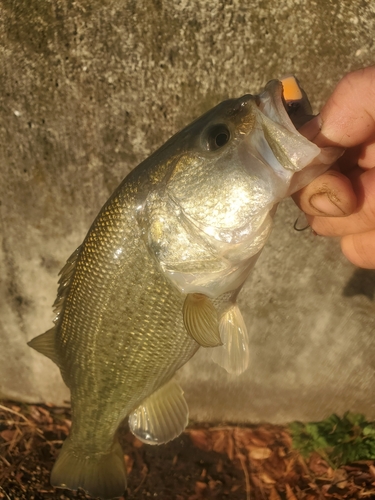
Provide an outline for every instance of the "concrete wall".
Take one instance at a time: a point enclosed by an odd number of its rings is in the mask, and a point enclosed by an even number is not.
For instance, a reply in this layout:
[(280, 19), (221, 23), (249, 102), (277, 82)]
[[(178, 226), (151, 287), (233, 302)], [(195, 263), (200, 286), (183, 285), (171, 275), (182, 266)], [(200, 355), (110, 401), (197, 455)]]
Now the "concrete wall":
[[(374, 62), (375, 9), (372, 0), (310, 1), (274, 0), (233, 1), (187, 0), (76, 0), (38, 0), (22, 1), (0, 0), (0, 166), (0, 239), (0, 392), (3, 396), (31, 401), (41, 400), (60, 403), (69, 396), (53, 363), (27, 348), (26, 341), (50, 327), (58, 272), (67, 258), (80, 243), (97, 212), (121, 179), (135, 166), (177, 130), (222, 99), (256, 91), (270, 79), (292, 73), (298, 76), (317, 110), (342, 75), (350, 70)], [(288, 201), (280, 210), (271, 239), (241, 297), (241, 305), (253, 339), (252, 367), (240, 377), (234, 379), (208, 361), (209, 354), (202, 351), (179, 373), (194, 419), (238, 421), (312, 419), (349, 409), (375, 417), (374, 378), (374, 273), (357, 270), (342, 258), (337, 243), (292, 230), (298, 210)]]

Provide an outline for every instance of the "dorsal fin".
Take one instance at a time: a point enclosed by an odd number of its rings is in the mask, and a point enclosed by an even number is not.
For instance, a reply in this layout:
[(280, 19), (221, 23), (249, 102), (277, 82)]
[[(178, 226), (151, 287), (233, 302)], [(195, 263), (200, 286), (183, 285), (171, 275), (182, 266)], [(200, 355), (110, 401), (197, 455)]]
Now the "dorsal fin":
[(54, 320), (55, 326), (46, 332), (36, 337), (27, 344), (34, 349), (52, 360), (60, 369), (64, 380), (68, 386), (68, 381), (58, 354), (55, 344), (55, 335), (58, 321), (64, 306), (64, 302), (70, 288), (71, 283), (76, 267), (77, 259), (80, 253), (81, 247), (80, 245), (68, 259), (66, 263), (59, 274), (57, 297), (53, 305), (53, 310), (56, 314)]
[(59, 273), (58, 287), (57, 296), (53, 305), (53, 310), (56, 314), (54, 321), (56, 323), (60, 316), (60, 314), (63, 308), (64, 302), (69, 290), (70, 286), (76, 267), (77, 259), (80, 253), (81, 247), (80, 245), (68, 259), (66, 263)]

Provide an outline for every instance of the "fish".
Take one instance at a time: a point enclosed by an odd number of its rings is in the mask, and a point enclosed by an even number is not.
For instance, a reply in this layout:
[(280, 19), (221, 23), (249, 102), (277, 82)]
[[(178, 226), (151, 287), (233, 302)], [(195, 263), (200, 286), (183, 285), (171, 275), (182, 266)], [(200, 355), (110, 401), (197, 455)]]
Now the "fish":
[[(130, 430), (142, 441), (149, 444), (166, 443), (179, 435), (188, 424), (188, 407), (181, 388), (172, 376), (202, 347), (212, 349), (213, 359), (230, 373), (240, 374), (248, 367), (251, 344), (244, 320), (237, 304), (237, 297), (259, 256), (270, 233), (277, 204), (328, 169), (343, 152), (338, 147), (320, 148), (299, 133), (293, 123), (301, 124), (311, 117), (311, 108), (306, 95), (295, 78), (290, 81), (271, 80), (258, 95), (249, 94), (222, 102), (179, 132), (128, 174), (101, 209), (82, 243), (67, 261), (60, 274), (53, 327), (29, 342), (30, 346), (56, 363), (71, 394), (72, 424), (69, 437), (65, 440), (51, 474), (51, 485), (74, 490), (81, 488), (94, 497), (109, 499), (122, 496), (126, 488), (126, 473), (122, 449), (117, 436), (119, 426), (127, 416)], [(285, 95), (291, 84), (294, 89), (289, 97)]]

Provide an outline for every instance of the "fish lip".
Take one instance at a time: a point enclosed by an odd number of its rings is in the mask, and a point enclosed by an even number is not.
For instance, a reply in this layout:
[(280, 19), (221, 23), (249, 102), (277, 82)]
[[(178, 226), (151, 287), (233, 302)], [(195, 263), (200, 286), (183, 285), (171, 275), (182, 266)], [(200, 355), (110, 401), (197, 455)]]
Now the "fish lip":
[(288, 101), (284, 99), (283, 92), (283, 85), (281, 80), (274, 79), (268, 82), (261, 93), (255, 97), (258, 108), (263, 114), (275, 122), (283, 126), (292, 132), (296, 133), (300, 127), (308, 121), (313, 118), (311, 107), (306, 94), (301, 87), (297, 79), (295, 80), (302, 94), (302, 98)]

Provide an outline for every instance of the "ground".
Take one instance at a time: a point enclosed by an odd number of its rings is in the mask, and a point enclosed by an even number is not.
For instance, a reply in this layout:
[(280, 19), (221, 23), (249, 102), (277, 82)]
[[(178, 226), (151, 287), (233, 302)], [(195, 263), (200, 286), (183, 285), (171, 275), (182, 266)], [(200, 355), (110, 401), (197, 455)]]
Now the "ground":
[[(260, 500), (375, 499), (375, 462), (368, 460), (354, 463), (335, 469), (316, 452), (305, 458), (294, 448), (288, 428), (266, 424), (242, 427), (222, 424), (216, 426), (192, 424), (180, 437), (163, 446), (145, 446), (124, 428), (120, 433), (120, 439), (123, 446), (128, 473), (128, 487), (122, 500), (132, 500), (150, 498), (160, 498), (164, 500), (198, 500), (205, 499)], [(77, 493), (66, 490), (56, 490), (49, 485), (49, 474), (62, 443), (68, 434), (71, 421), (69, 409), (44, 405), (24, 405), (14, 402), (1, 402), (0, 407), (0, 498), (8, 500), (85, 499), (90, 498), (82, 492)]]

